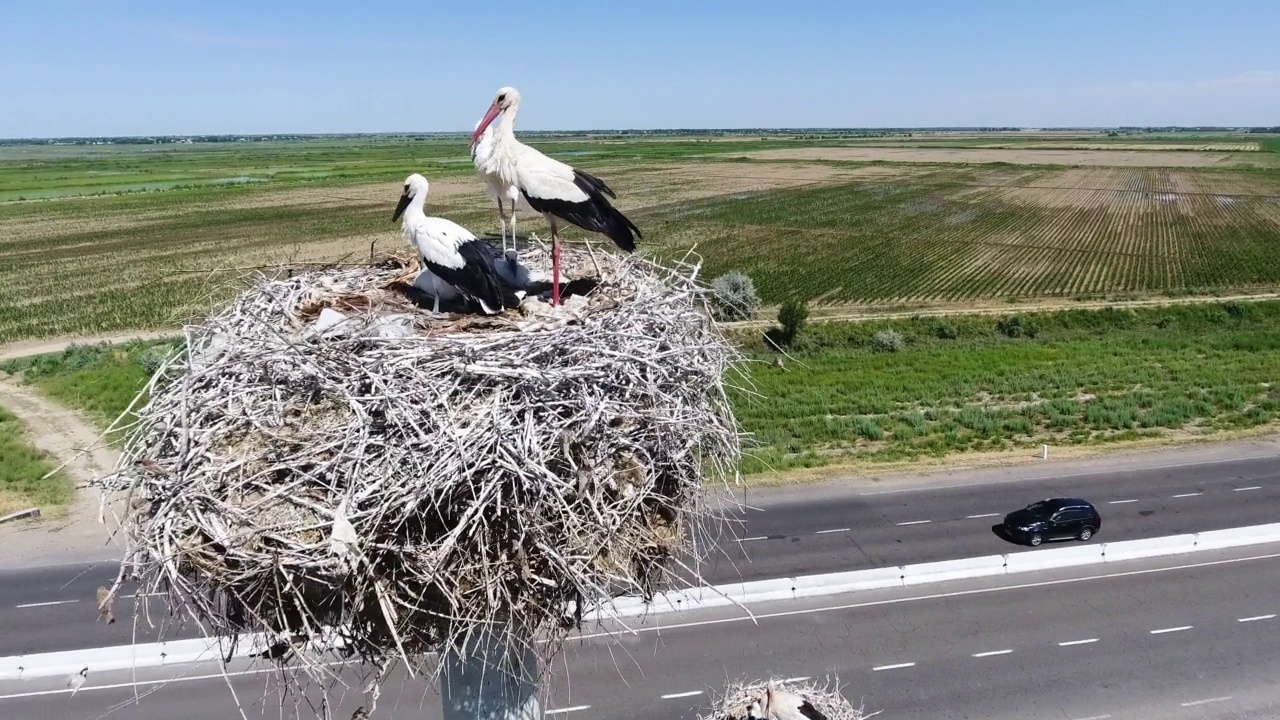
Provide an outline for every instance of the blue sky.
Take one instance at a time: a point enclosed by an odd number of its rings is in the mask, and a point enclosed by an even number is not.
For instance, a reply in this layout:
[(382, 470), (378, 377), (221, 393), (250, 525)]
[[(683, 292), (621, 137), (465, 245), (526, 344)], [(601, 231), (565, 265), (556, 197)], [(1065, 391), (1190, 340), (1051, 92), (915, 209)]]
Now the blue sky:
[(5, 0), (0, 12), (0, 137), (209, 133), (431, 131), (471, 129), (500, 85), (515, 85), (524, 97), (518, 127), (529, 129), (708, 127), (1179, 125), (1280, 124), (1280, 2), (1092, 2), (891, 0), (830, 2), (739, 0), (558, 1), (346, 2), (275, 0), (249, 2)]

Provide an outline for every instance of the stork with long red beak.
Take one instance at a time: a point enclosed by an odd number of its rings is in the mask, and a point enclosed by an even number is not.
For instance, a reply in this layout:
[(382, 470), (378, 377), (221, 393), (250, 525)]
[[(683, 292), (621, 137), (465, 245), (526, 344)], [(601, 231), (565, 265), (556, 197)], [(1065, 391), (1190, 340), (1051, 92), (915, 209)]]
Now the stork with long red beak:
[[(518, 212), (534, 212), (516, 186), (504, 186), (498, 174), (486, 172), (486, 167), (493, 151), (493, 137), (494, 127), (491, 125), (483, 130), (471, 147), (471, 157), (479, 175), (486, 185), (486, 190), (490, 197), (497, 203), (503, 254), (509, 266), (513, 267), (516, 260), (516, 216)], [(512, 244), (508, 249), (506, 238), (508, 225), (506, 211), (508, 204), (511, 208), (510, 225)], [(479, 120), (475, 126), (478, 130), (480, 126)]]
[(634, 252), (636, 238), (642, 238), (639, 229), (608, 201), (617, 195), (599, 178), (551, 158), (515, 139), (514, 124), (520, 102), (520, 94), (513, 87), (504, 87), (498, 90), (494, 100), (474, 132), (472, 142), (474, 146), (498, 115), (502, 115), (493, 134), (492, 150), (479, 170), (488, 182), (492, 176), (499, 197), (513, 198), (513, 191), (523, 197), (534, 210), (542, 214), (549, 224), (552, 237), (552, 260), (553, 266), (552, 305), (559, 305), (560, 286), (558, 221), (565, 221), (589, 231), (603, 233), (626, 252)]

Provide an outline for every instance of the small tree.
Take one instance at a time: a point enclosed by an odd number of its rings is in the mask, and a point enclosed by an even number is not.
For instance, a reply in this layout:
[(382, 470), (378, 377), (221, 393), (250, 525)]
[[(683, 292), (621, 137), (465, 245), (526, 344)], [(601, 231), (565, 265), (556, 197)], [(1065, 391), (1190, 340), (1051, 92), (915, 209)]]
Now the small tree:
[(806, 325), (809, 313), (807, 302), (792, 299), (783, 303), (778, 314), (778, 319), (781, 329), (781, 338), (788, 343), (792, 342)]
[(750, 277), (740, 271), (730, 271), (716, 278), (712, 282), (714, 315), (719, 319), (730, 321), (747, 320), (754, 316), (761, 303), (759, 296)]

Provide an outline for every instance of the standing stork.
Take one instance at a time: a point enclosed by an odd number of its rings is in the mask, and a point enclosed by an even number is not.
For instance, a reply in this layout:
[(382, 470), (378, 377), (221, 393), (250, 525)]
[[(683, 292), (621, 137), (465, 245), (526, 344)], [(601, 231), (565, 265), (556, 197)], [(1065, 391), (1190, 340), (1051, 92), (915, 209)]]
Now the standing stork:
[(494, 100), (474, 132), (472, 142), (476, 143), (498, 115), (502, 115), (493, 136), (492, 152), (479, 170), (485, 177), (494, 176), (498, 185), (498, 197), (510, 197), (513, 188), (527, 201), (531, 208), (544, 216), (551, 229), (553, 270), (552, 305), (559, 305), (560, 283), (559, 265), (560, 251), (557, 220), (565, 221), (589, 231), (603, 233), (626, 252), (635, 250), (635, 240), (642, 237), (638, 228), (608, 201), (617, 195), (599, 178), (558, 161), (518, 141), (514, 135), (514, 122), (519, 109), (520, 95), (513, 87), (504, 87), (498, 90)]
[[(491, 247), (464, 228), (449, 220), (425, 215), (424, 206), (430, 183), (421, 175), (415, 172), (406, 179), (403, 192), (392, 217), (393, 222), (403, 215), (402, 229), (406, 239), (417, 249), (424, 269), (433, 274), (431, 285), (438, 285), (437, 278), (451, 286), (464, 296), (477, 302), (486, 315), (499, 314), (505, 308), (519, 305), (519, 297), (503, 286), (502, 280), (494, 265)], [(437, 292), (434, 311), (439, 312), (439, 292)]]
[[(516, 262), (516, 213), (521, 212), (533, 212), (533, 208), (514, 185), (504, 186), (498, 174), (486, 171), (486, 167), (493, 152), (493, 126), (485, 128), (471, 146), (471, 157), (481, 179), (485, 182), (487, 193), (497, 203), (499, 216), (503, 255), (512, 271)], [(507, 221), (505, 202), (511, 205), (511, 217), (510, 224), (512, 243), (509, 251), (506, 242)], [(479, 129), (481, 122), (477, 121), (475, 129)]]

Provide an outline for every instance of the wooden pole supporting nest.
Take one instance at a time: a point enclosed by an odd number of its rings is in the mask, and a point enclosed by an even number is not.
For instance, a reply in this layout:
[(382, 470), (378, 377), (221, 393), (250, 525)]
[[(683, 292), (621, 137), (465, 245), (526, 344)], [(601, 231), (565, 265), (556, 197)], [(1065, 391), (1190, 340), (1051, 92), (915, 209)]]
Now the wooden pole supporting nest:
[[(121, 576), (137, 579), (139, 603), (157, 593), (223, 638), (258, 633), (295, 639), (291, 658), (321, 678), (333, 656), (318, 638), (339, 637), (345, 657), (383, 669), (402, 661), (411, 673), (451, 671), (460, 679), (448, 702), (514, 717), (534, 710), (523, 690), (537, 685), (537, 668), (580, 623), (585, 609), (621, 595), (646, 596), (697, 577), (696, 564), (713, 549), (708, 492), (736, 480), (741, 441), (726, 389), (741, 357), (712, 321), (694, 263), (659, 266), (644, 259), (564, 249), (565, 275), (597, 267), (595, 288), (553, 309), (535, 299), (493, 318), (429, 312), (398, 289), (415, 278), (409, 260), (390, 258), (373, 265), (318, 269), (283, 278), (261, 277), (226, 310), (187, 331), (184, 346), (152, 377), (114, 474), (104, 479), (104, 510), (127, 497), (119, 522), (126, 549)], [(522, 700), (503, 706), (478, 676), (478, 654), (535, 659), (520, 666), (533, 672), (498, 682)], [(438, 650), (446, 662), (426, 662)]]

